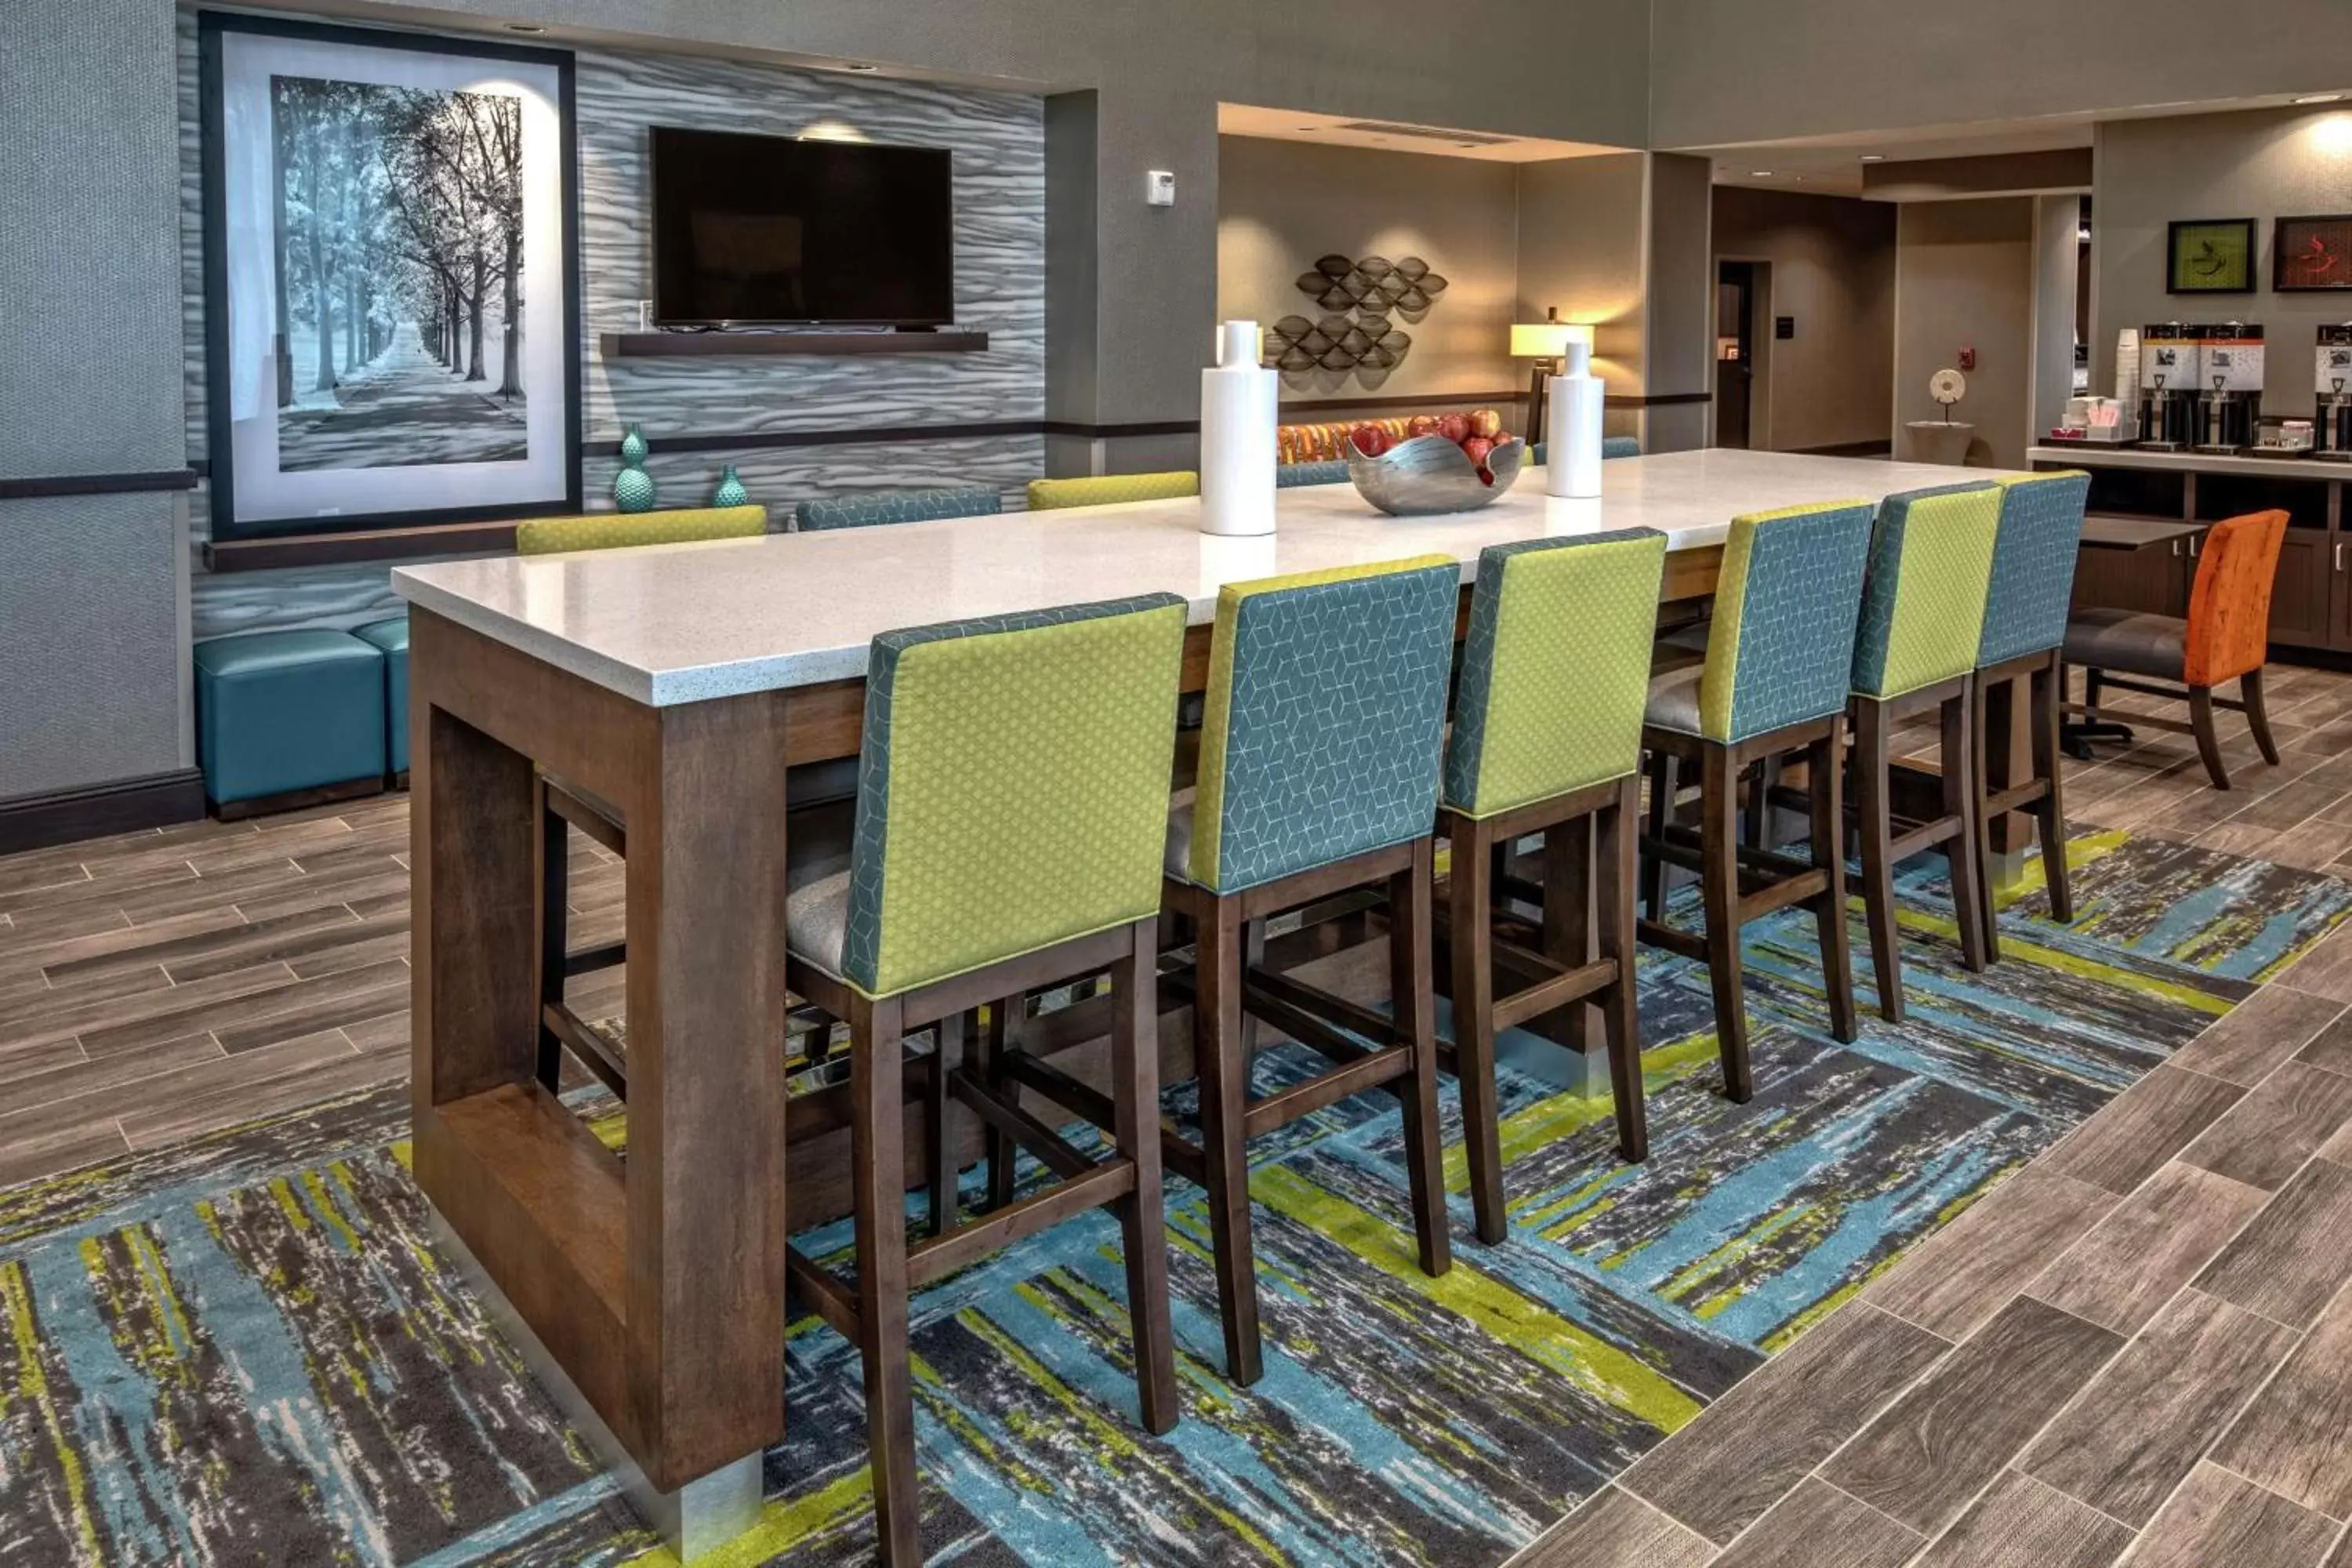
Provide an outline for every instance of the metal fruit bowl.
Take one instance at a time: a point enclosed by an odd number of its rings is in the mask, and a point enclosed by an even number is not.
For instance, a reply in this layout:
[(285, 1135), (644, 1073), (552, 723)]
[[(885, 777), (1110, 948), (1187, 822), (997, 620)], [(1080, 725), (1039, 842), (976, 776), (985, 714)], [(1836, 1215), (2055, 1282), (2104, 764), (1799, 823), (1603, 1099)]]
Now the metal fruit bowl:
[(1349, 475), (1359, 492), (1377, 509), (1392, 516), (1423, 516), (1470, 511), (1490, 503), (1508, 490), (1518, 478), (1526, 458), (1527, 443), (1510, 436), (1499, 439), (1487, 459), (1493, 483), (1486, 482), (1460, 447), (1444, 436), (1433, 434), (1408, 438), (1377, 458), (1366, 458), (1349, 443), (1346, 451)]

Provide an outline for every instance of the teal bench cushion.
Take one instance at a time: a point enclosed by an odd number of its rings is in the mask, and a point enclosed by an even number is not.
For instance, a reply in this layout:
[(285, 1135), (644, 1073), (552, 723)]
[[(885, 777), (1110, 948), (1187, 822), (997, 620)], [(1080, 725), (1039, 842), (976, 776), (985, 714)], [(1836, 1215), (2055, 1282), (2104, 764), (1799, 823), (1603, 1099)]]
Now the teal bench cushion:
[(389, 772), (397, 775), (409, 770), (408, 727), (408, 667), (409, 623), (405, 615), (354, 628), (353, 636), (383, 651), (386, 703), (386, 746)]
[(306, 630), (262, 633), (207, 641), (194, 648), (199, 758), (209, 799), (221, 804), (382, 776), (386, 770), (383, 651), (343, 631)]

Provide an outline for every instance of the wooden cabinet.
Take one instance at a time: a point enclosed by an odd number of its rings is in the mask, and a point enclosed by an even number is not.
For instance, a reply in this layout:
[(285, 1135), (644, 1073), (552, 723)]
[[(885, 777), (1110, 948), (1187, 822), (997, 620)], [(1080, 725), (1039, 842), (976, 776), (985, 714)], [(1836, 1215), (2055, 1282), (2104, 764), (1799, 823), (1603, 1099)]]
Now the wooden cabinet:
[(2186, 540), (2175, 540), (2167, 544), (2137, 550), (2085, 547), (2079, 554), (2073, 595), (2074, 608), (2115, 608), (2185, 617), (2193, 565)]
[(2347, 588), (2352, 581), (2336, 568), (2345, 551), (2339, 536), (2326, 531), (2290, 527), (2282, 547), (2272, 602), (2269, 637), (2273, 645), (2307, 647), (2352, 646), (2339, 641), (2346, 615)]

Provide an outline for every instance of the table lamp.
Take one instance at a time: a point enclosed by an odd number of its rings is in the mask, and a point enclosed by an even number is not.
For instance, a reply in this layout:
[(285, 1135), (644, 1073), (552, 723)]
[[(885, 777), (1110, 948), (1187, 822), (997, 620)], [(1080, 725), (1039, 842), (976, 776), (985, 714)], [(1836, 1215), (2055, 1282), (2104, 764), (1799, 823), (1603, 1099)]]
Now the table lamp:
[(1512, 324), (1510, 331), (1510, 356), (1535, 360), (1531, 373), (1527, 437), (1530, 447), (1545, 438), (1546, 395), (1545, 377), (1557, 373), (1570, 342), (1592, 342), (1592, 329), (1590, 325), (1559, 321), (1557, 307), (1548, 307), (1546, 319), (1539, 322)]

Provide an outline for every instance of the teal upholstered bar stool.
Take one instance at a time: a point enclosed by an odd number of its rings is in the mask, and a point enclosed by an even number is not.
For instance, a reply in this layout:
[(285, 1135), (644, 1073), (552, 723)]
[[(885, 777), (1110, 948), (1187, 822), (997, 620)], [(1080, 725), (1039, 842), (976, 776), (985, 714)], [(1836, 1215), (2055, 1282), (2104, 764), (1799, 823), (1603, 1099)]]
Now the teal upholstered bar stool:
[[(1886, 498), (1878, 508), (1853, 668), (1853, 790), (1866, 910), (1882, 1017), (1897, 1023), (1905, 1013), (1893, 874), (1895, 863), (1925, 850), (1940, 848), (1948, 858), (1963, 963), (1972, 971), (1986, 967), (1988, 916), (1977, 826), (1974, 707), (1975, 675), (2004, 491), (1988, 482), (1902, 492)], [(1893, 735), (1905, 719), (1931, 710), (1939, 717), (1941, 758), (1933, 785), (1937, 800), (1927, 815), (1897, 817)]]
[[(1142, 1426), (1164, 1433), (1178, 1418), (1166, 1281), (1158, 1096), (1156, 934), (1186, 606), (1180, 597), (1156, 595), (893, 632), (874, 639), (867, 670), (860, 791), (847, 865), (811, 868), (787, 895), (788, 986), (850, 1027), (856, 1283), (845, 1282), (795, 1247), (787, 1253), (790, 1277), (829, 1323), (860, 1347), (883, 1563), (919, 1563), (907, 1304), (911, 1291), (1087, 1208), (1112, 1207), (1121, 1226)], [(983, 1074), (955, 1066), (961, 1019), (992, 998), (1108, 970), (1111, 977), (1111, 1087), (1104, 1100), (1114, 1152), (1099, 1161), (1061, 1137)], [(1045, 1162), (1059, 1181), (960, 1227), (946, 1121), (950, 1096)], [(909, 1249), (905, 1230), (905, 1036), (933, 1023), (943, 1026), (923, 1073), (932, 1237)]]
[(1001, 493), (986, 486), (883, 492), (823, 499), (800, 504), (795, 514), (795, 531), (808, 532), (992, 515), (1002, 512)]
[(1026, 492), (1026, 504), (1032, 511), (1191, 497), (1200, 494), (1199, 475), (1193, 470), (1153, 473), (1045, 479), (1030, 481)]
[[(1743, 994), (1741, 930), (1747, 922), (1799, 903), (1811, 909), (1818, 928), (1831, 1031), (1841, 1041), (1857, 1037), (1848, 949), (1843, 832), (1843, 727), (1873, 520), (1871, 503), (1859, 500), (1815, 504), (1734, 518), (1727, 536), (1704, 663), (1674, 668), (1652, 679), (1642, 742), (1651, 755), (1651, 796), (1642, 940), (1708, 963), (1727, 1095), (1741, 1102), (1752, 1095)], [(1794, 753), (1806, 761), (1811, 833), (1804, 860), (1738, 842), (1738, 786), (1749, 766)], [(1705, 930), (1697, 934), (1664, 922), (1664, 870), (1669, 863), (1698, 873)], [(1696, 836), (1675, 820), (1681, 768), (1697, 773), (1702, 826)]]
[[(2074, 470), (2000, 479), (2002, 497), (1976, 671), (1973, 723), (1977, 767), (1974, 786), (1980, 879), (1986, 888), (1985, 944), (1988, 959), (1998, 958), (1998, 934), (1990, 894), (1990, 856), (1997, 826), (2007, 813), (2031, 812), (2035, 820), (2051, 917), (2063, 922), (2074, 919), (2059, 747), (2065, 692), (2062, 654), (2091, 477)], [(2015, 690), (2025, 684), (2030, 740), (2024, 777), (2017, 779), (2008, 748)]]
[[(1166, 1135), (1168, 1163), (1206, 1188), (1229, 1377), (1254, 1384), (1262, 1370), (1245, 1143), (1359, 1091), (1384, 1088), (1402, 1102), (1412, 1221), (1423, 1269), (1439, 1275), (1451, 1265), (1438, 1129), (1431, 928), (1434, 816), (1461, 572), (1454, 557), (1434, 555), (1224, 585), (1213, 626), (1197, 791), (1170, 816), (1162, 909), (1185, 918), (1196, 936), (1192, 977), (1194, 1067), (1200, 1081), (1202, 1143)], [(1388, 1015), (1335, 996), (1263, 962), (1266, 918), (1368, 886), (1387, 891), (1392, 1005)], [(1251, 1098), (1249, 1016), (1267, 1022), (1330, 1061), (1329, 1068), (1262, 1098)], [(1096, 1116), (1082, 1088), (1064, 1079), (1057, 1098), (1071, 1110)], [(1057, 1085), (1034, 1070), (1022, 1081), (1054, 1093)]]
[[(1642, 733), (1666, 538), (1656, 531), (1641, 530), (1491, 546), (1482, 551), (1444, 765), (1439, 829), (1450, 841), (1453, 1055), (1478, 1237), (1489, 1244), (1507, 1237), (1495, 1072), (1496, 1034), (1575, 1003), (1597, 1003), (1603, 1015), (1622, 1153), (1637, 1162), (1647, 1153), (1634, 982), (1634, 888)], [(1498, 920), (1491, 866), (1495, 847), (1543, 833), (1543, 928), (1532, 945)], [(1586, 892), (1597, 886), (1597, 955), (1587, 959)], [(1498, 995), (1498, 971), (1517, 983)]]

